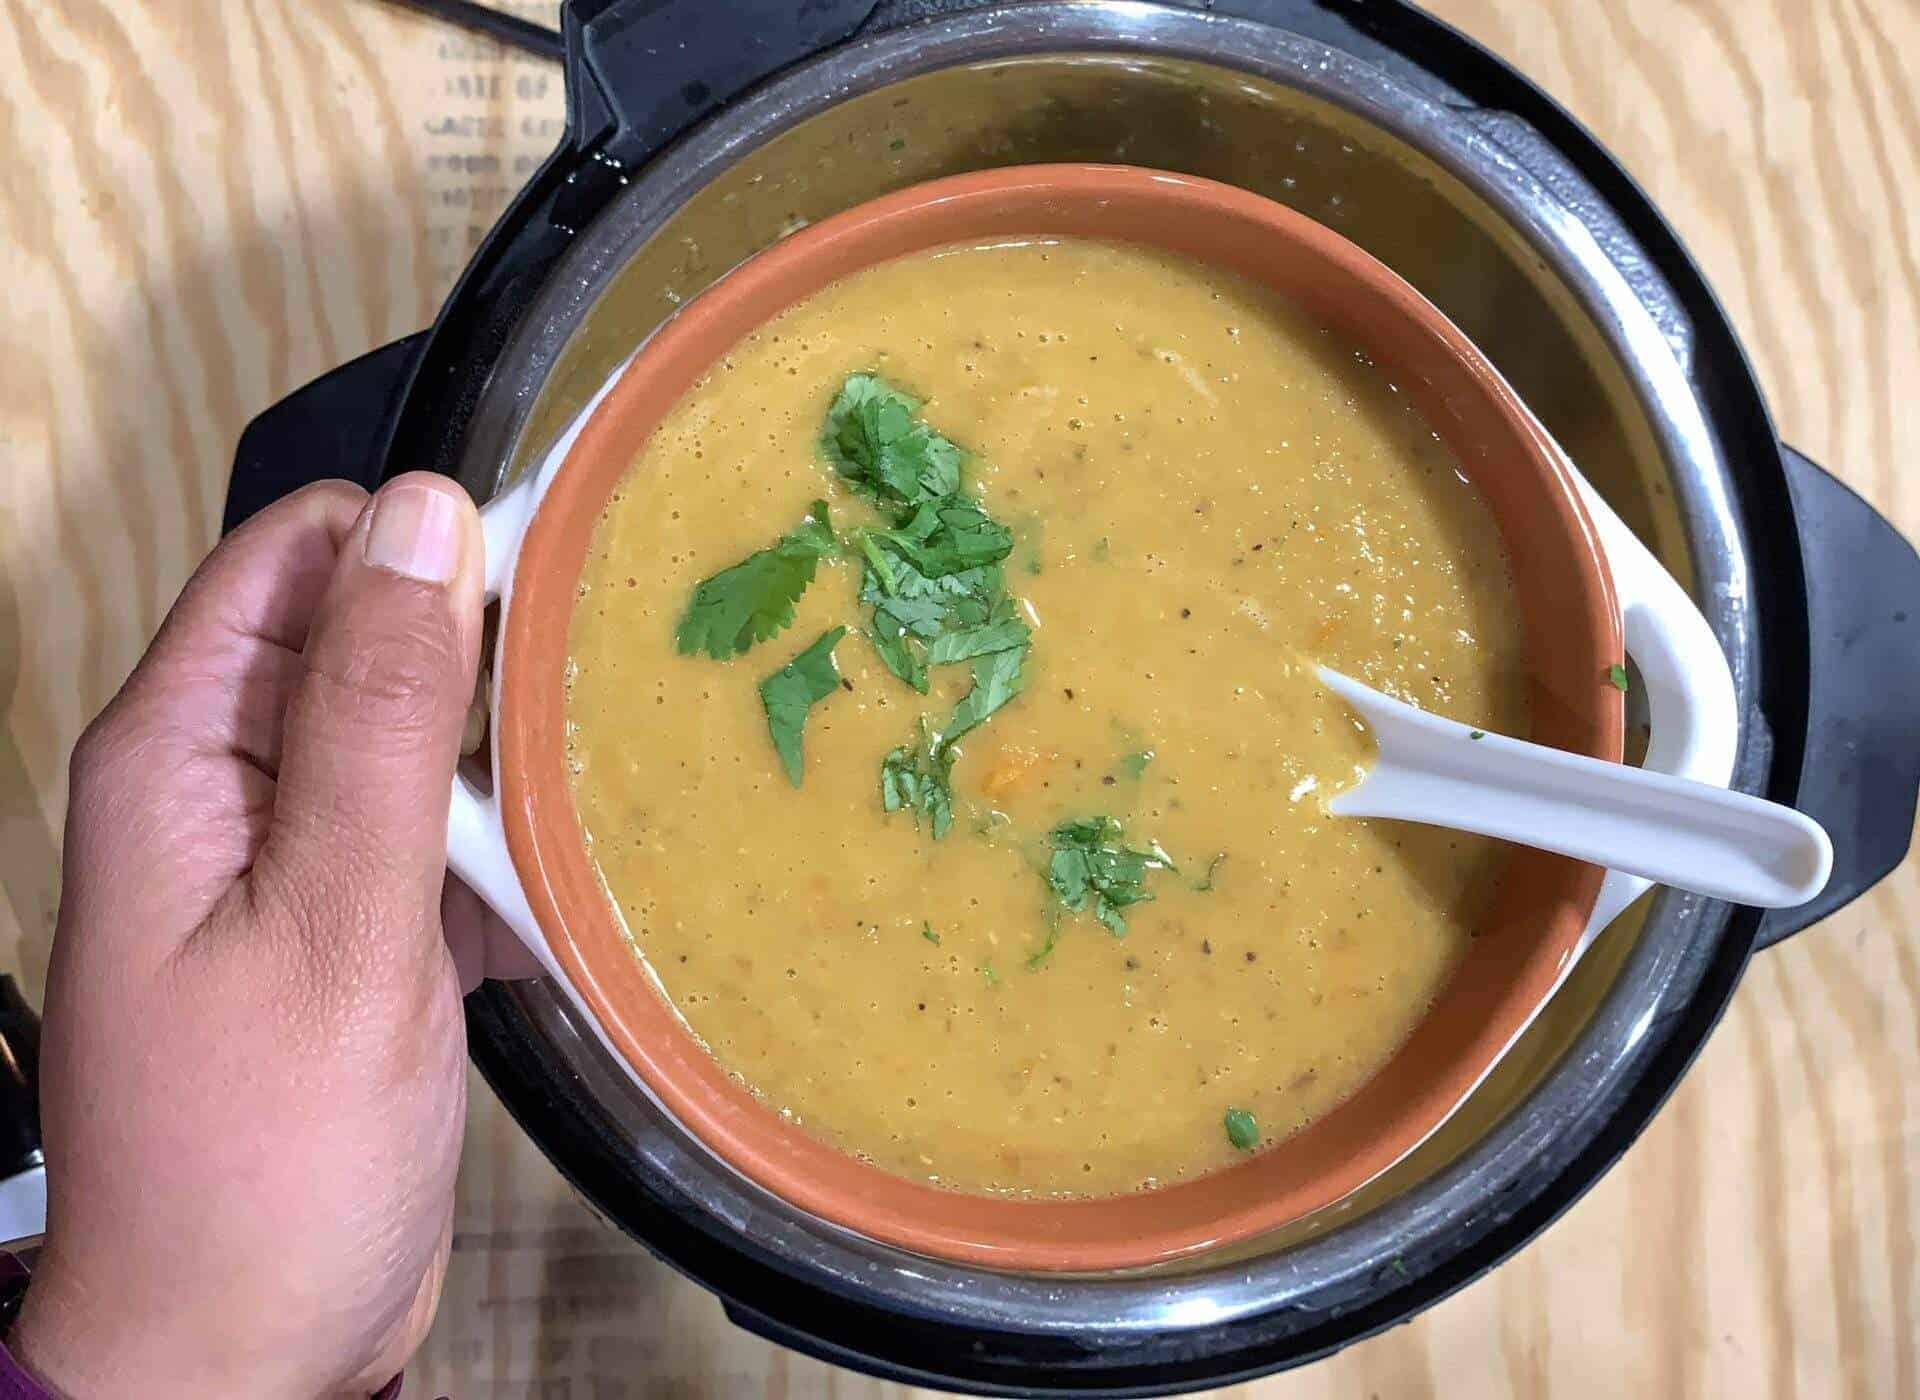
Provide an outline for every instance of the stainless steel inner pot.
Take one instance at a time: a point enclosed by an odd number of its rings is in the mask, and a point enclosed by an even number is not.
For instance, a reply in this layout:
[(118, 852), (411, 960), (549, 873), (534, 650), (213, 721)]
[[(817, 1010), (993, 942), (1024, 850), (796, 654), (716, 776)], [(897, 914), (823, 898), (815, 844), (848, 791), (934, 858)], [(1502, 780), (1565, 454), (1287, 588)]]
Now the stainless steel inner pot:
[[(746, 256), (801, 224), (910, 183), (955, 172), (1030, 161), (1099, 160), (1163, 167), (1227, 180), (1293, 206), (1354, 239), (1415, 283), (1479, 343), (1609, 500), (1692, 590), (1731, 659), (1743, 714), (1753, 715), (1759, 642), (1747, 606), (1748, 561), (1714, 440), (1689, 377), (1691, 332), (1671, 293), (1579, 202), (1581, 183), (1521, 124), (1440, 104), (1391, 74), (1279, 28), (1141, 3), (1037, 3), (976, 12), (863, 40), (803, 66), (713, 116), (644, 170), (579, 238), (519, 324), (476, 407), (462, 451), (462, 479), (482, 499), (545, 447), (611, 371), (659, 321)], [(660, 1185), (736, 1232), (794, 1281), (965, 1327), (1069, 1337), (1086, 1349), (1276, 1311), (1323, 1312), (1364, 1297), (1406, 1257), (1444, 1242), (1463, 1248), (1503, 1221), (1503, 1202), (1523, 1175), (1577, 1156), (1601, 1131), (1607, 1088), (1641, 1073), (1653, 1051), (1649, 1029), (1686, 1005), (1728, 924), (1725, 906), (1663, 891), (1618, 920), (1517, 1048), (1440, 1134), (1360, 1194), (1247, 1248), (1136, 1276), (1032, 1277), (947, 1266), (859, 1239), (800, 1214), (731, 1174), (664, 1118), (543, 982), (508, 993), (542, 1053), (574, 1074)], [(1752, 790), (1766, 777), (1765, 729), (1746, 724), (1736, 784)]]

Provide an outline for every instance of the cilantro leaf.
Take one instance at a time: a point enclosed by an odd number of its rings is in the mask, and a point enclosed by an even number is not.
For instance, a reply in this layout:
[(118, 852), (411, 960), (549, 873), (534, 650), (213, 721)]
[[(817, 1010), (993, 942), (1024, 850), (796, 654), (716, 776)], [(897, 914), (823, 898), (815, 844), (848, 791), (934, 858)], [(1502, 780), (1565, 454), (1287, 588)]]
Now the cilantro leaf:
[[(993, 531), (1005, 532), (971, 505), (946, 513), (927, 506), (914, 519), (932, 518), (923, 533), (914, 522), (896, 531), (863, 530), (859, 541), (864, 560), (861, 601), (874, 609), (868, 630), (878, 654), (891, 672), (923, 694), (928, 690), (927, 667), (959, 661), (1026, 642), (1027, 629), (1005, 596), (997, 557), (1003, 551), (997, 537), (984, 547), (977, 542)], [(957, 536), (943, 516), (960, 518)], [(979, 527), (975, 516), (992, 529)]]
[(864, 532), (931, 580), (1004, 560), (1012, 552), (1013, 540), (1010, 530), (992, 519), (978, 503), (958, 494), (921, 505), (905, 522), (892, 529)]
[(1216, 854), (1209, 862), (1204, 876), (1201, 880), (1195, 883), (1193, 887), (1196, 892), (1211, 893), (1215, 888), (1215, 879), (1218, 868), (1227, 858), (1226, 853), (1222, 852)]
[(1052, 954), (1057, 944), (1059, 933), (1059, 920), (1057, 911), (1053, 911), (1052, 916), (1048, 919), (1047, 926), (1043, 941), (1037, 949), (1026, 958), (1025, 965), (1029, 971), (1037, 971), (1045, 964)]
[(845, 381), (828, 412), (821, 448), (844, 480), (891, 512), (891, 525), (859, 530), (856, 544), (863, 563), (860, 602), (871, 609), (867, 632), (879, 658), (892, 674), (922, 694), (928, 693), (930, 667), (970, 661), (974, 683), (936, 739), (921, 752), (908, 746), (892, 751), (882, 763), (882, 797), (887, 811), (906, 809), (932, 817), (937, 838), (952, 823), (948, 745), (980, 724), (1019, 693), (1032, 634), (1006, 594), (1001, 566), (1014, 549), (1014, 534), (961, 489), (961, 450), (917, 419), (918, 402), (873, 374), (854, 374)]
[(1259, 1132), (1257, 1121), (1251, 1112), (1238, 1108), (1231, 1108), (1224, 1114), (1224, 1125), (1227, 1138), (1234, 1148), (1244, 1151), (1253, 1149), (1259, 1142)]
[(1124, 829), (1114, 817), (1099, 816), (1060, 823), (1048, 836), (1053, 853), (1046, 871), (1047, 882), (1061, 905), (1074, 912), (1089, 911), (1116, 936), (1124, 936), (1127, 928), (1122, 909), (1155, 898), (1144, 886), (1149, 871), (1173, 868), (1173, 863), (1157, 845), (1145, 851), (1124, 846)]
[(950, 751), (939, 749), (923, 734), (918, 743), (898, 747), (886, 754), (881, 767), (881, 791), (883, 810), (889, 813), (904, 810), (911, 813), (917, 827), (923, 815), (928, 818), (934, 839), (941, 839), (951, 827), (953, 819), (951, 773), (954, 757)]
[(1028, 645), (1030, 633), (1027, 624), (1014, 613), (1011, 600), (1002, 598), (992, 609), (987, 620), (970, 627), (962, 627), (942, 633), (932, 641), (927, 653), (928, 665), (946, 664)]
[(705, 653), (717, 660), (725, 660), (772, 636), (792, 623), (796, 601), (813, 580), (818, 560), (833, 549), (834, 539), (825, 501), (814, 501), (804, 522), (774, 545), (698, 583), (676, 629), (676, 645), (681, 654)]
[(1623, 693), (1628, 692), (1630, 685), (1629, 676), (1624, 664), (1614, 663), (1608, 668), (1607, 675), (1610, 682), (1615, 688)]
[(792, 785), (801, 786), (804, 770), (802, 731), (810, 708), (839, 688), (839, 674), (831, 653), (848, 629), (839, 626), (823, 634), (785, 666), (762, 680), (759, 689), (772, 738)]
[(1118, 773), (1130, 779), (1137, 780), (1142, 777), (1147, 767), (1157, 755), (1153, 749), (1142, 749), (1122, 756), (1117, 765)]
[(869, 626), (869, 634), (876, 652), (890, 672), (922, 694), (926, 694), (929, 686), (926, 663), (919, 648), (910, 643), (908, 625), (889, 609), (876, 609)]
[(889, 596), (957, 595), (972, 592), (981, 580), (976, 576), (957, 583), (945, 582), (951, 576), (962, 575), (1003, 561), (1012, 550), (1012, 533), (988, 516), (980, 506), (964, 497), (957, 496), (923, 506), (902, 525), (889, 529), (874, 528), (861, 531), (860, 548), (877, 575), (881, 590)]
[(963, 454), (957, 446), (914, 418), (918, 403), (874, 374), (851, 374), (829, 410), (820, 444), (836, 471), (854, 487), (888, 505), (910, 507), (954, 494), (958, 489)]
[(1019, 694), (1024, 686), (1023, 666), (1029, 650), (1029, 643), (1023, 640), (1018, 646), (975, 658), (972, 665), (974, 685), (956, 706), (953, 714), (940, 734), (939, 746), (943, 751), (962, 736), (978, 726)]
[(940, 946), (941, 940), (929, 921), (923, 920), (923, 926), (920, 937), (936, 946)]

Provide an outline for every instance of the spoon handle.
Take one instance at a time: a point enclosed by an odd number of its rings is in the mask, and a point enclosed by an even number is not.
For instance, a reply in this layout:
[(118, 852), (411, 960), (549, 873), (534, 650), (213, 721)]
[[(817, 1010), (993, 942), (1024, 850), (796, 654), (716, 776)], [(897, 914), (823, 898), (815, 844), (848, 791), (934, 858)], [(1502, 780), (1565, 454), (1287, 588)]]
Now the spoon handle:
[(1762, 908), (1793, 907), (1821, 891), (1833, 866), (1831, 840), (1817, 822), (1790, 808), (1730, 790), (1566, 752), (1475, 729), (1402, 703), (1335, 671), (1320, 668), (1319, 676), (1363, 717), (1374, 733), (1379, 755), (1365, 778), (1327, 804), (1334, 815), (1398, 819), (1448, 827), (1544, 849), (1708, 896)]

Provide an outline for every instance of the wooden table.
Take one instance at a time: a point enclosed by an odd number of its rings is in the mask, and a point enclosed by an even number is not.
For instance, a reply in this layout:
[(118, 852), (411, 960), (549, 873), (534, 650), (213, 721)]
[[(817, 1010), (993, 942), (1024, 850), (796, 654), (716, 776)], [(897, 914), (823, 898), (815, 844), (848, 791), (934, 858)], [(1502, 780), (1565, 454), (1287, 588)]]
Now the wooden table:
[[(79, 729), (113, 692), (194, 563), (214, 541), (234, 441), (248, 417), (323, 369), (426, 323), (481, 232), (559, 133), (560, 83), (552, 68), (367, 0), (7, 0), (0, 8), (0, 287), (0, 931), (37, 998), (53, 920), (66, 756)], [(1258, 1390), (1262, 1396), (1920, 1395), (1920, 1184), (1920, 883), (1913, 861), (1866, 899), (1755, 963), (1714, 1041), (1651, 1130), (1594, 1192), (1515, 1261), (1408, 1325)], [(1645, 181), (1707, 268), (1758, 364), (1784, 435), (1846, 477), (1911, 534), (1920, 534), (1920, 211), (1920, 106), (1911, 81), (1920, 10), (1913, 0), (1445, 0), (1434, 7), (1547, 84)], [(891, 1388), (788, 1354), (730, 1328), (713, 1301), (592, 1217), (475, 1081), (450, 1286), (415, 1376), (458, 1397), (612, 1397), (653, 1393), (869, 1393)], [(555, 0), (522, 0), (521, 13), (550, 18)]]

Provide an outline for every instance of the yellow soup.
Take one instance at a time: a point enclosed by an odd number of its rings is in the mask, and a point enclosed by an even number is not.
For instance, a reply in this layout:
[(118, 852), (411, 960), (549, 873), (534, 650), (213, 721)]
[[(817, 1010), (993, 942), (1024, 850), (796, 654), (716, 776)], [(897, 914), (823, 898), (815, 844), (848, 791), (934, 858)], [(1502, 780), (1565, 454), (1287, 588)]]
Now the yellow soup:
[[(1371, 741), (1311, 672), (1321, 660), (1407, 700), (1504, 733), (1526, 733), (1521, 619), (1493, 519), (1439, 440), (1378, 368), (1263, 290), (1208, 268), (1140, 248), (1067, 240), (942, 249), (869, 269), (806, 300), (742, 343), (683, 399), (646, 445), (600, 522), (571, 626), (569, 713), (576, 800), (594, 860), (641, 956), (694, 1034), (770, 1106), (825, 1140), (900, 1174), (965, 1190), (1043, 1195), (1120, 1193), (1227, 1166), (1251, 1142), (1269, 1145), (1339, 1105), (1406, 1040), (1472, 939), (1501, 862), (1495, 844), (1444, 831), (1327, 816), (1323, 803), (1365, 769)], [(845, 383), (868, 372), (918, 400), (916, 423), (965, 449), (960, 491), (1013, 540), (999, 573), (1000, 623), (1027, 636), (1010, 700), (949, 746), (952, 827), (936, 840), (931, 807), (884, 809), (882, 764), (904, 745), (926, 766), (974, 683), (978, 661), (928, 665), (925, 695), (884, 665), (873, 641), (860, 536), (910, 515), (842, 477), (820, 439)], [(828, 502), (836, 535), (786, 627), (725, 661), (675, 648), (697, 585), (796, 530), (816, 498)], [(760, 683), (842, 625), (823, 684), (801, 696), (803, 779), (796, 787), (776, 750)]]

